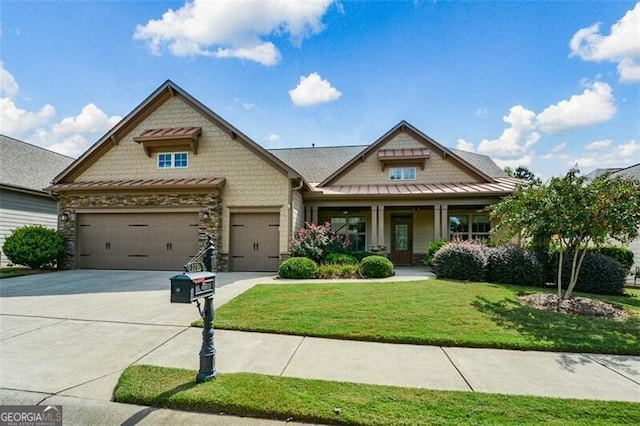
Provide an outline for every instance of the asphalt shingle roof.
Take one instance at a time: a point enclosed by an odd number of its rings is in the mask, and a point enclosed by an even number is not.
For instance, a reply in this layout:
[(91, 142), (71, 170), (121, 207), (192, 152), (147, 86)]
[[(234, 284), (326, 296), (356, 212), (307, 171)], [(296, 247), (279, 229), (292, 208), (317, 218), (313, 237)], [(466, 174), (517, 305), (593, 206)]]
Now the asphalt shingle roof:
[(622, 169), (620, 169), (613, 173), (613, 176), (622, 176), (627, 178), (640, 179), (640, 163), (639, 163), (632, 166)]
[(303, 176), (309, 183), (318, 183), (322, 181), (366, 148), (369, 145), (357, 145), (353, 146), (308, 147), (298, 148), (269, 149), (270, 154), (271, 153)]
[(49, 186), (54, 177), (72, 163), (75, 159), (18, 140), (4, 135), (0, 135), (0, 185), (44, 192), (43, 189)]
[[(313, 147), (295, 148), (269, 149), (271, 153), (302, 175), (308, 182), (315, 183), (321, 182), (362, 151), (369, 147), (369, 145), (356, 145), (352, 146)], [(488, 156), (455, 149), (451, 149), (452, 152), (482, 172), (492, 177), (506, 177), (505, 173)]]

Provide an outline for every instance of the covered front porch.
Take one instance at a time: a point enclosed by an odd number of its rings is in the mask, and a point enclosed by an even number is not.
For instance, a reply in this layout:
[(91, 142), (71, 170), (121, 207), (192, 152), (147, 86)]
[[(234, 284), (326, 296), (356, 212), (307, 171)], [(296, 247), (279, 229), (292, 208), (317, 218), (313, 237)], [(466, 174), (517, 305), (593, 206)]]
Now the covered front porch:
[(434, 240), (456, 237), (463, 239), (488, 239), (491, 228), (491, 223), (486, 207), (494, 203), (498, 199), (469, 199), (465, 200), (442, 200), (384, 201), (370, 202), (353, 200), (337, 202), (324, 201), (307, 204), (305, 208), (305, 221), (312, 223), (330, 223), (332, 228), (351, 239), (354, 250), (375, 252), (388, 257), (396, 265), (414, 265), (422, 263), (429, 244)]

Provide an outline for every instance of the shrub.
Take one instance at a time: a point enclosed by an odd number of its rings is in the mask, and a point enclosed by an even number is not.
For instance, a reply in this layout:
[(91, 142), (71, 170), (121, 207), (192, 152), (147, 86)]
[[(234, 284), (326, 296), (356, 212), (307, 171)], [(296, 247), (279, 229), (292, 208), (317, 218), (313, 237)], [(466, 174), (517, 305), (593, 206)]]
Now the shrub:
[(319, 266), (311, 259), (304, 257), (292, 257), (281, 263), (279, 267), (279, 275), (281, 278), (304, 279), (310, 279), (315, 277)]
[(351, 243), (348, 237), (339, 235), (331, 228), (329, 222), (322, 225), (316, 225), (306, 222), (305, 227), (298, 230), (294, 239), (291, 243), (291, 248), (292, 256), (297, 257), (306, 257), (311, 259), (318, 263), (322, 261), (327, 254), (334, 252), (343, 253), (349, 250)]
[(358, 262), (355, 256), (349, 254), (343, 253), (337, 253), (333, 252), (335, 253), (330, 253), (324, 258), (323, 263), (330, 264), (357, 264)]
[[(585, 256), (578, 277), (575, 290), (588, 293), (610, 295), (622, 295), (625, 283), (627, 272), (621, 264), (615, 260), (600, 253), (592, 252), (588, 251)], [(573, 257), (573, 253), (564, 253), (563, 258), (562, 283), (563, 288), (567, 287), (569, 283)], [(555, 269), (557, 274), (559, 256), (555, 257)]]
[(439, 239), (429, 243), (426, 254), (424, 260), (424, 264), (427, 266), (433, 266), (433, 257), (436, 252), (441, 248), (449, 242), (443, 239)]
[(2, 249), (11, 262), (18, 265), (25, 265), (33, 269), (41, 269), (52, 268), (65, 253), (65, 247), (64, 238), (61, 232), (39, 225), (29, 225), (17, 228), (6, 239)]
[(366, 251), (360, 251), (356, 252), (349, 253), (352, 255), (356, 258), (358, 262), (360, 262), (366, 257), (377, 255), (377, 254), (372, 252)]
[(542, 262), (538, 259), (534, 253), (522, 249), (516, 246), (509, 245), (496, 248), (491, 250), (488, 258), (487, 275), (487, 281), (494, 283), (498, 283), (533, 286), (542, 286), (544, 283), (544, 272)]
[(318, 266), (318, 269), (316, 274), (316, 278), (325, 279), (352, 278), (362, 278), (361, 265), (356, 263), (357, 264), (323, 264)]
[(629, 272), (634, 264), (634, 253), (629, 248), (621, 246), (607, 246), (597, 249), (596, 251), (617, 261), (624, 267), (627, 272)]
[(383, 278), (391, 276), (394, 274), (394, 270), (393, 265), (391, 261), (385, 257), (377, 255), (374, 255), (363, 258), (361, 262), (362, 274), (369, 278)]
[(485, 281), (489, 249), (477, 243), (465, 241), (461, 243), (455, 242), (448, 243), (435, 253), (433, 260), (433, 265), (434, 271), (439, 278), (445, 278), (461, 280), (478, 281)]

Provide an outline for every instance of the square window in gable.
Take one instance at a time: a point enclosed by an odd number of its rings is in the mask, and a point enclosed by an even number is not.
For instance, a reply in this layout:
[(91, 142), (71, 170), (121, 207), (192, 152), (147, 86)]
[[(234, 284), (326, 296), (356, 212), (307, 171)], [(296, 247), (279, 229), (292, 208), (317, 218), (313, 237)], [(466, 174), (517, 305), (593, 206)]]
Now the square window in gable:
[(177, 153), (158, 153), (158, 168), (162, 169), (175, 168), (188, 168), (188, 153), (184, 152), (179, 152)]
[(389, 180), (416, 180), (416, 167), (405, 167), (403, 168), (389, 168)]

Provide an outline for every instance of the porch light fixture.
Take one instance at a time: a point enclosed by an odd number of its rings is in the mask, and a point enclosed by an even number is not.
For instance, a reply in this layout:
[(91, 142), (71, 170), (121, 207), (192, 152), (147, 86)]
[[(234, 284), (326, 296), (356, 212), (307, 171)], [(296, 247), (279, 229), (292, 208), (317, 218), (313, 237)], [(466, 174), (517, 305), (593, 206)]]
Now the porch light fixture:
[(208, 220), (210, 219), (210, 215), (209, 211), (205, 211), (202, 213), (203, 217), (204, 220)]
[(67, 222), (69, 219), (69, 213), (65, 211), (65, 212), (62, 213), (61, 218), (61, 219), (63, 222)]

